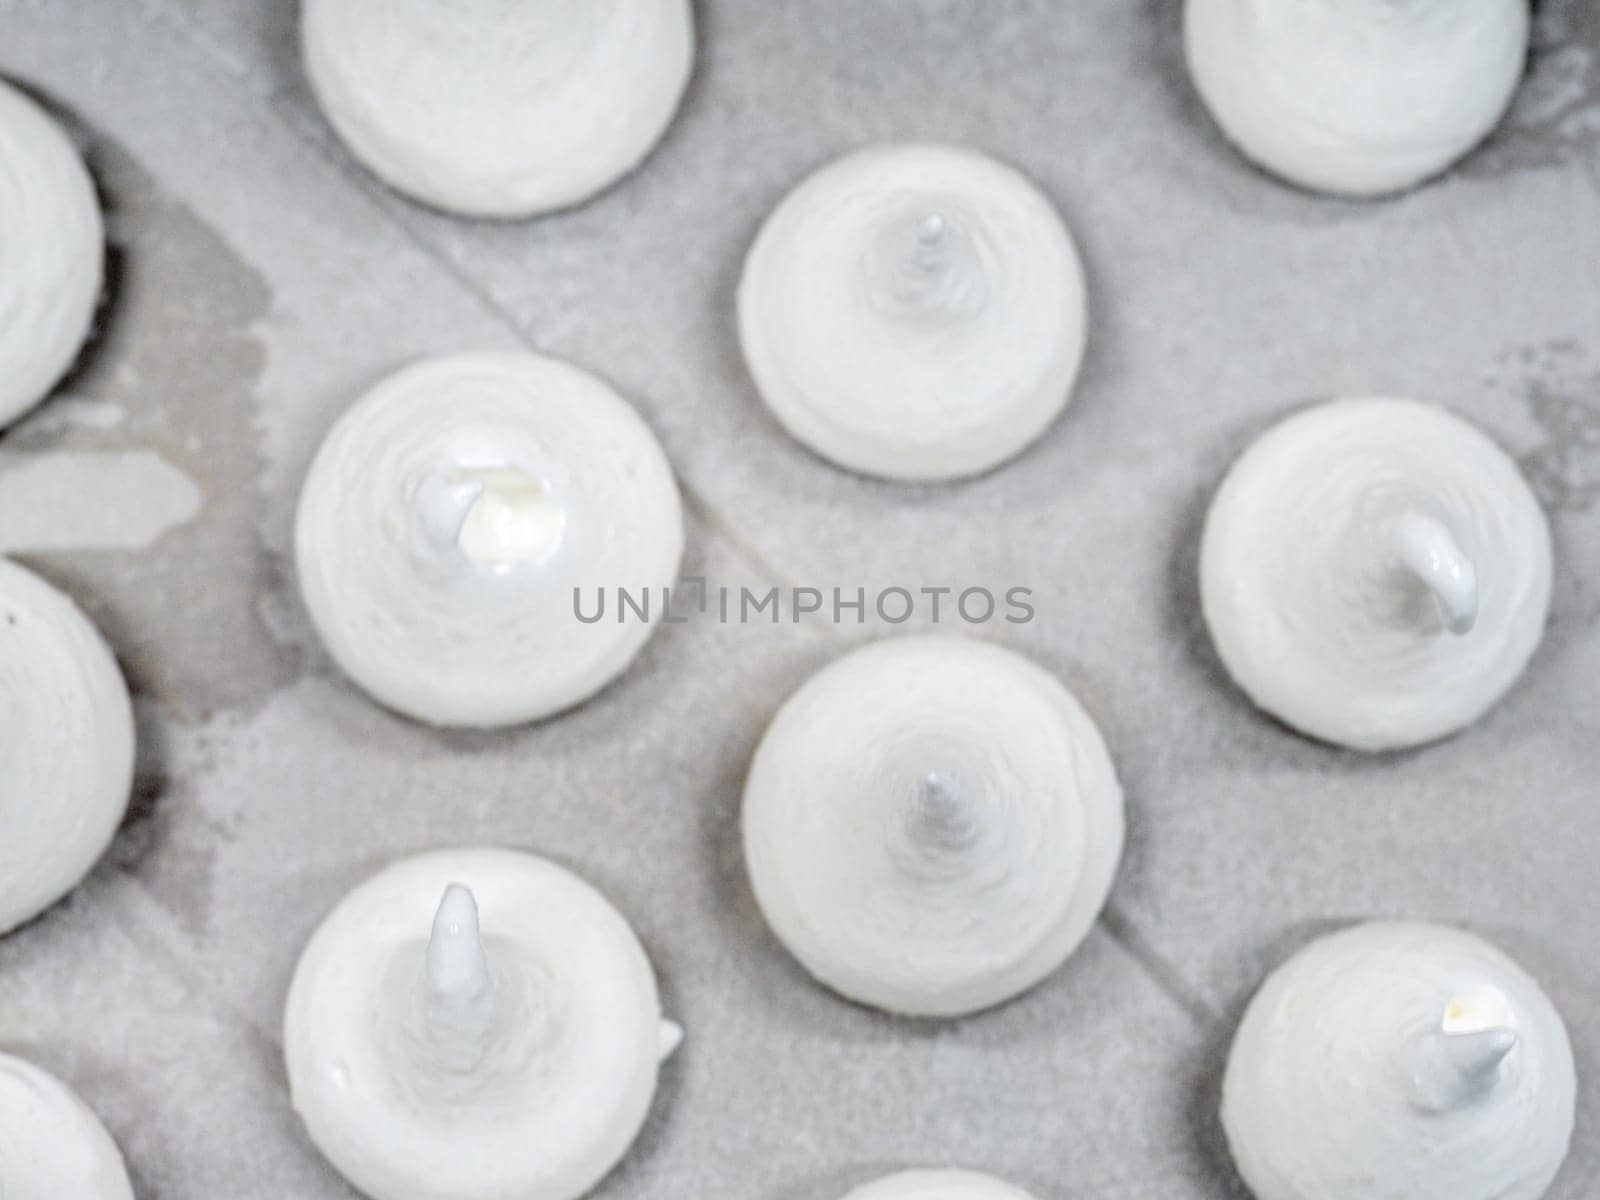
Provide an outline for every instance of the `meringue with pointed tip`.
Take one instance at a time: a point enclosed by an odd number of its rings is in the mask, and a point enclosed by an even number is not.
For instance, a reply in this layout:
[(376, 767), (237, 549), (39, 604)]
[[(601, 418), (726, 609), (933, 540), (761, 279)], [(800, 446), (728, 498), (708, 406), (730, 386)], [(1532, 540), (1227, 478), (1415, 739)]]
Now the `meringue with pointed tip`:
[(132, 707), (126, 686), (112, 653), (95, 627), (69, 597), (21, 566), (0, 557), (0, 935), (38, 915), (78, 885), (106, 850), (125, 816), (133, 784), (135, 739)]
[(633, 170), (664, 135), (685, 90), (693, 58), (693, 19), (687, 0), (370, 0), (306, 0), (302, 7), (302, 52), (313, 90), (334, 129), (360, 161), (391, 186), (437, 208), (470, 215), (510, 218), (552, 211), (583, 202)]
[(851, 999), (901, 1014), (949, 1017), (984, 1009), (1020, 994), (1055, 970), (1084, 939), (1107, 897), (1123, 845), (1123, 799), (1106, 746), (1088, 713), (1056, 678), (1009, 650), (956, 636), (896, 637), (855, 651), (816, 674), (784, 704), (761, 740), (743, 794), (743, 839), (751, 881), (762, 912), (780, 940), (818, 980)]
[(1247, 158), (1289, 181), (1311, 190), (1365, 198), (1404, 189), (1443, 171), (1479, 143), (1500, 120), (1521, 77), (1530, 41), (1529, 0), (1186, 0), (1184, 26), (1186, 54), (1193, 82), (1221, 129)]
[(879, 1179), (852, 1190), (843, 1200), (1033, 1200), (1030, 1194), (992, 1176), (967, 1170), (922, 1168), (903, 1171)]
[(135, 1200), (120, 1150), (95, 1114), (70, 1088), (54, 1076), (24, 1060), (0, 1052), (0, 1196), (12, 1200)]
[(738, 295), (739, 332), (746, 360), (765, 403), (789, 433), (827, 459), (864, 474), (905, 481), (947, 480), (981, 473), (1011, 458), (1040, 436), (1068, 402), (1084, 351), (1086, 307), (1083, 271), (1070, 235), (1048, 198), (1018, 171), (973, 150), (937, 144), (896, 143), (871, 146), (833, 161), (797, 186), (767, 219), (747, 257)]
[(643, 1125), (656, 1089), (659, 1064), (681, 1041), (681, 1029), (663, 1020), (652, 966), (626, 919), (590, 885), (545, 859), (511, 850), (479, 848), (427, 853), (396, 862), (348, 894), (314, 933), (295, 971), (285, 1014), (285, 1051), (292, 1101), (314, 1143), (349, 1182), (374, 1200), (572, 1200), (588, 1192), (622, 1159)]
[(89, 332), (102, 287), (104, 249), (102, 219), (95, 186), (77, 149), (55, 120), (23, 92), (0, 79), (0, 232), (0, 382), (0, 429), (5, 427), (43, 401), (72, 365)]
[(1207, 514), (1200, 555), (1201, 601), (1217, 650), (1235, 680), (1256, 704), (1301, 731), (1329, 742), (1371, 751), (1415, 746), (1453, 733), (1481, 717), (1518, 678), (1542, 636), (1551, 593), (1551, 541), (1545, 515), (1513, 461), (1482, 432), (1442, 408), (1404, 399), (1337, 400), (1298, 413), (1273, 426), (1240, 456), (1220, 486)]
[(380, 702), (417, 719), (441, 726), (494, 727), (539, 719), (587, 699), (628, 667), (663, 616), (664, 603), (648, 604), (649, 619), (579, 621), (577, 596), (622, 591), (659, 599), (676, 578), (684, 539), (679, 495), (663, 450), (638, 414), (604, 382), (572, 365), (527, 353), (477, 353), (430, 359), (400, 370), (374, 387), (334, 425), (310, 469), (299, 503), (295, 542), (300, 587), (313, 622), (338, 665)]
[(1222, 1121), (1236, 1164), (1257, 1200), (1461, 1200), (1466, 1197), (1533, 1200), (1544, 1195), (1566, 1155), (1574, 1124), (1576, 1082), (1572, 1052), (1562, 1019), (1534, 980), (1497, 948), (1461, 930), (1422, 923), (1372, 922), (1314, 940), (1271, 974), (1248, 1005), (1230, 1052), (1223, 1083)]

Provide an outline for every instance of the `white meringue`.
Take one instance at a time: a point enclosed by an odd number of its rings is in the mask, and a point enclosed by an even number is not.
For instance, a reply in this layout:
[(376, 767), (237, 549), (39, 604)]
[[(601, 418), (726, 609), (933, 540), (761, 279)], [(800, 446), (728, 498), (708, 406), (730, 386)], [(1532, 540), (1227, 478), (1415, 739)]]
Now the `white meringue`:
[(622, 1158), (642, 1127), (656, 1089), (659, 1063), (681, 1040), (681, 1029), (663, 1020), (650, 962), (625, 918), (591, 886), (548, 860), (506, 849), (474, 848), (427, 853), (396, 862), (349, 893), (314, 933), (295, 972), (285, 1013), (285, 1052), (293, 1105), (319, 1149), (352, 1184), (375, 1200), (571, 1200), (586, 1193)]
[(1345, 399), (1297, 412), (1261, 436), (1233, 465), (1212, 503), (1204, 529), (1200, 560), (1201, 601), (1218, 653), (1237, 682), (1260, 707), (1313, 737), (1367, 751), (1407, 747), (1449, 735), (1482, 716), (1518, 678), (1543, 634), (1551, 587), (1551, 542), (1546, 518), (1515, 464), (1485, 434), (1442, 408), (1401, 399)]
[(843, 1200), (1033, 1200), (1030, 1194), (991, 1176), (971, 1171), (950, 1169), (913, 1169), (892, 1174), (852, 1190)]
[(103, 854), (124, 817), (132, 788), (135, 740), (132, 709), (126, 686), (106, 642), (70, 598), (22, 567), (0, 557), (0, 935), (44, 911), (78, 884)]
[(1040, 435), (1067, 403), (1083, 355), (1086, 325), (1084, 276), (1072, 239), (1048, 198), (1017, 171), (973, 150), (939, 144), (876, 145), (836, 159), (797, 186), (768, 218), (748, 255), (738, 295), (739, 332), (749, 369), (765, 402), (790, 434), (827, 459), (858, 472), (898, 480), (944, 480), (981, 473), (1017, 454)]
[(312, 465), (299, 504), (295, 543), (300, 584), (311, 617), (336, 662), (384, 705), (435, 725), (491, 727), (538, 719), (586, 699), (627, 668), (661, 618), (663, 605), (652, 605), (649, 620), (578, 621), (576, 589), (662, 590), (675, 580), (684, 539), (680, 500), (664, 452), (637, 413), (601, 380), (571, 365), (531, 354), (482, 353), (431, 359), (400, 370), (374, 387), (335, 424)]
[(1233, 1043), (1223, 1083), (1222, 1120), (1235, 1161), (1258, 1200), (1534, 1200), (1544, 1194), (1565, 1156), (1574, 1125), (1575, 1081), (1573, 1056), (1561, 1018), (1535, 982), (1497, 948), (1460, 930), (1421, 923), (1374, 922), (1317, 939), (1272, 973), (1250, 1003)]
[(7, 1200), (133, 1200), (134, 1195), (120, 1152), (101, 1122), (76, 1094), (57, 1078), (21, 1059), (0, 1052), (0, 1196)]
[(1486, 136), (1504, 113), (1523, 71), (1531, 33), (1528, 0), (1185, 0), (1185, 49), (1193, 82), (1224, 133), (1250, 160), (1294, 183), (1319, 191), (1361, 197), (1402, 190), (1446, 169)]
[(102, 220), (94, 184), (74, 144), (51, 117), (21, 91), (0, 79), (0, 232), (0, 386), (0, 429), (40, 403), (72, 365), (89, 332), (102, 287), (104, 247)]
[(313, 89), (332, 126), (359, 160), (393, 187), (442, 209), (478, 216), (515, 217), (551, 211), (584, 201), (636, 168), (665, 132), (685, 90), (693, 60), (693, 19), (687, 0), (313, 0), (302, 4), (302, 51)]
[(1055, 970), (1085, 937), (1106, 899), (1123, 847), (1123, 800), (1111, 760), (1094, 722), (1067, 689), (1041, 668), (1000, 647), (953, 636), (893, 638), (853, 652), (814, 676), (784, 704), (764, 736), (750, 770), (743, 801), (743, 843), (756, 899), (778, 937), (816, 978), (849, 998), (887, 1010), (919, 1016), (955, 1016), (995, 1005), (1024, 991)]

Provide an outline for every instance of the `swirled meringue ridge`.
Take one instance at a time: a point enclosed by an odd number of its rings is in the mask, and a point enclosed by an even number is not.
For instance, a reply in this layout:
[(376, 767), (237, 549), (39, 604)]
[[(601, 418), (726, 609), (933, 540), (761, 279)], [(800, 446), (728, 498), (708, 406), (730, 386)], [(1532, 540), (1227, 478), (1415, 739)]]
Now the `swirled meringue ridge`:
[(693, 11), (685, 0), (355, 0), (305, 0), (302, 18), (302, 49), (310, 81), (329, 121), (357, 158), (392, 186), (438, 208), (471, 215), (508, 218), (552, 211), (584, 201), (635, 168), (662, 137), (685, 89), (693, 59)]
[(135, 1200), (120, 1151), (98, 1118), (73, 1091), (54, 1076), (21, 1059), (0, 1052), (0, 1173), (0, 1185), (6, 1200)]
[(75, 146), (55, 121), (24, 93), (0, 79), (0, 239), (0, 429), (40, 403), (71, 366), (89, 332), (102, 287), (104, 248), (102, 220), (94, 184)]
[(1029, 1194), (992, 1176), (969, 1170), (920, 1168), (894, 1173), (852, 1190), (843, 1200), (1033, 1200)]
[(1067, 404), (1082, 358), (1086, 326), (1084, 274), (1073, 242), (1050, 200), (1019, 172), (973, 150), (939, 144), (895, 143), (868, 147), (829, 163), (796, 187), (767, 219), (747, 258), (737, 298), (740, 336), (748, 367), (767, 406), (789, 433), (827, 459), (865, 474), (906, 481), (951, 479), (988, 471), (1032, 443)]
[(504, 1200), (573, 1200), (587, 1192), (624, 1156), (646, 1118), (657, 1085), (658, 1063), (676, 1046), (682, 1031), (662, 1020), (655, 978), (644, 951), (622, 914), (589, 885), (546, 859), (505, 849), (472, 848), (424, 853), (393, 864), (348, 894), (313, 935), (296, 970), (285, 1012), (285, 1049), (292, 1099), (312, 1139), (344, 1176), (374, 1200), (447, 1200), (466, 1195)]
[(1523, 70), (1531, 32), (1528, 0), (1185, 0), (1185, 49), (1194, 85), (1226, 135), (1252, 161), (1299, 186), (1340, 195), (1368, 197), (1404, 189), (1446, 169), (1485, 137), (1504, 113)]
[(125, 683), (105, 640), (69, 597), (22, 567), (0, 557), (0, 935), (34, 917), (78, 885), (108, 847), (126, 812), (133, 783), (135, 737), (132, 707)]
[(1235, 1161), (1258, 1200), (1459, 1200), (1464, 1196), (1535, 1200), (1546, 1192), (1566, 1154), (1573, 1128), (1576, 1084), (1571, 1048), (1561, 1018), (1537, 984), (1507, 956), (1478, 937), (1446, 926), (1407, 922), (1371, 922), (1314, 940), (1271, 974), (1251, 1001), (1232, 1045), (1223, 1085), (1222, 1120)]
[(1330, 402), (1289, 416), (1256, 440), (1232, 466), (1211, 504), (1202, 538), (1200, 570), (1202, 609), (1219, 653), (1233, 677), (1259, 706), (1311, 736), (1366, 751), (1414, 746), (1458, 731), (1485, 713), (1520, 675), (1542, 636), (1550, 597), (1552, 567), (1549, 523), (1513, 461), (1481, 431), (1439, 407), (1397, 398), (1360, 398)]
[(1091, 719), (1067, 690), (1046, 672), (1007, 650), (959, 637), (893, 638), (856, 651), (814, 676), (785, 703), (762, 739), (746, 782), (742, 832), (750, 878), (762, 910), (780, 940), (816, 978), (849, 998), (901, 1014), (951, 1017), (989, 1007), (1017, 995), (1056, 969), (1086, 935), (1106, 897), (1120, 856), (1123, 834), (1122, 797), (1106, 747)]
[(437, 725), (491, 727), (534, 720), (579, 703), (626, 669), (660, 621), (582, 623), (572, 601), (579, 587), (660, 591), (675, 580), (683, 545), (682, 509), (666, 456), (638, 414), (601, 380), (569, 364), (531, 354), (482, 352), (425, 360), (382, 380), (334, 425), (312, 465), (302, 492), (296, 528), (296, 562), (307, 609), (333, 657), (366, 691), (396, 710)]

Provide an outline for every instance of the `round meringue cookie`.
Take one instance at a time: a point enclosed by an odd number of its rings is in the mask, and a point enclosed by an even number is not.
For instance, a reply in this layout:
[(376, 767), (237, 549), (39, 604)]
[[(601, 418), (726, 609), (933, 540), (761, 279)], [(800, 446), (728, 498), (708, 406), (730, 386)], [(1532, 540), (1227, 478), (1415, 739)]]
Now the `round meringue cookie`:
[(132, 788), (135, 740), (132, 707), (124, 680), (105, 641), (70, 598), (22, 567), (0, 557), (0, 935), (35, 917), (77, 886), (107, 849), (125, 814)]
[(1475, 936), (1441, 925), (1376, 921), (1317, 939), (1272, 973), (1251, 1001), (1233, 1043), (1223, 1082), (1222, 1121), (1236, 1164), (1257, 1200), (1461, 1200), (1465, 1197), (1534, 1200), (1544, 1195), (1566, 1155), (1574, 1124), (1575, 1074), (1572, 1053), (1561, 1018), (1534, 980), (1502, 952)]
[(52, 118), (21, 91), (0, 79), (0, 239), (0, 429), (11, 423), (43, 401), (72, 365), (88, 335), (101, 291), (104, 251), (102, 220), (94, 184), (74, 144)]
[(292, 1102), (317, 1147), (350, 1183), (373, 1200), (451, 1200), (465, 1196), (513, 1200), (572, 1200), (588, 1192), (622, 1159), (643, 1125), (656, 1089), (659, 1064), (681, 1041), (682, 1030), (662, 1018), (655, 979), (646, 954), (624, 917), (590, 885), (544, 858), (504, 849), (476, 848), (431, 852), (396, 862), (348, 894), (314, 933), (295, 972), (285, 1014), (285, 1051)]
[(541, 718), (586, 700), (627, 668), (659, 622), (664, 604), (650, 604), (649, 620), (579, 621), (575, 597), (581, 588), (588, 606), (619, 589), (660, 598), (676, 577), (685, 538), (679, 497), (664, 452), (638, 414), (608, 386), (580, 368), (529, 353), (476, 353), (427, 360), (400, 370), (374, 387), (335, 424), (313, 462), (300, 499), (295, 542), (300, 585), (313, 622), (338, 665), (382, 704), (438, 726), (498, 727)]
[(977, 1011), (1015, 997), (1053, 972), (1084, 939), (1105, 901), (1122, 851), (1123, 797), (1109, 755), (1095, 724), (1070, 692), (1046, 671), (999, 647), (955, 636), (893, 638), (853, 652), (812, 677), (785, 703), (763, 737), (748, 777), (743, 800), (743, 843), (756, 899), (778, 938), (818, 980), (855, 1001), (907, 1015), (948, 1017)]
[(135, 1200), (120, 1151), (98, 1118), (74, 1092), (54, 1076), (21, 1059), (0, 1052), (0, 1195), (10, 1200)]
[(359, 160), (389, 185), (435, 207), (468, 215), (509, 218), (553, 211), (584, 201), (632, 171), (663, 136), (685, 91), (693, 59), (693, 22), (689, 0), (421, 0), (303, 0), (301, 49), (312, 86), (331, 125)]
[(1233, 465), (1210, 506), (1199, 559), (1202, 609), (1219, 653), (1233, 677), (1257, 705), (1314, 738), (1367, 751), (1410, 747), (1446, 736), (1475, 721), (1499, 700), (1523, 670), (1543, 634), (1551, 590), (1551, 541), (1544, 513), (1513, 461), (1482, 432), (1442, 408), (1402, 399), (1337, 400), (1297, 413), (1263, 434)]
[(991, 1176), (971, 1171), (948, 1169), (912, 1169), (887, 1176), (852, 1190), (843, 1200), (1033, 1200), (1030, 1194)]
[(826, 459), (863, 474), (904, 481), (947, 480), (981, 473), (1013, 457), (1040, 436), (1067, 404), (1083, 356), (1086, 326), (1084, 277), (1077, 251), (1059, 215), (1044, 194), (1016, 170), (971, 149), (932, 144), (881, 144), (846, 155), (813, 174), (790, 193), (766, 221), (747, 257), (737, 299), (740, 336), (749, 369), (768, 407), (789, 433)]
[(1194, 85), (1225, 134), (1247, 158), (1271, 172), (1307, 189), (1354, 197), (1367, 197), (1402, 190), (1441, 172), (1476, 146), (1502, 118), (1523, 71), (1530, 38), (1529, 0), (1185, 0), (1185, 51)]

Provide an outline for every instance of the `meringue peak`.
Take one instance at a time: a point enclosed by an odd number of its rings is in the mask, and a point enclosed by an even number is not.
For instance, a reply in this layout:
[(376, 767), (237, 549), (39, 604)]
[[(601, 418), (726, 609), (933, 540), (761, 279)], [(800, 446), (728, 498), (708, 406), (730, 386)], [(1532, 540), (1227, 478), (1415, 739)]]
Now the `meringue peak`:
[(426, 954), (426, 976), (430, 996), (441, 1002), (470, 1000), (488, 991), (491, 986), (476, 900), (470, 888), (460, 883), (451, 883), (446, 887), (434, 919)]
[(1412, 1050), (1412, 1071), (1417, 1103), (1425, 1110), (1439, 1112), (1462, 1107), (1488, 1094), (1500, 1079), (1500, 1067), (1518, 1044), (1518, 1033), (1510, 1027), (1496, 1026), (1478, 1030), (1454, 1032), (1430, 1031), (1418, 1038)]
[(1431, 592), (1447, 630), (1458, 636), (1470, 632), (1476, 622), (1479, 604), (1477, 569), (1442, 520), (1415, 512), (1406, 512), (1395, 521), (1390, 534), (1391, 545), (1400, 564)]

